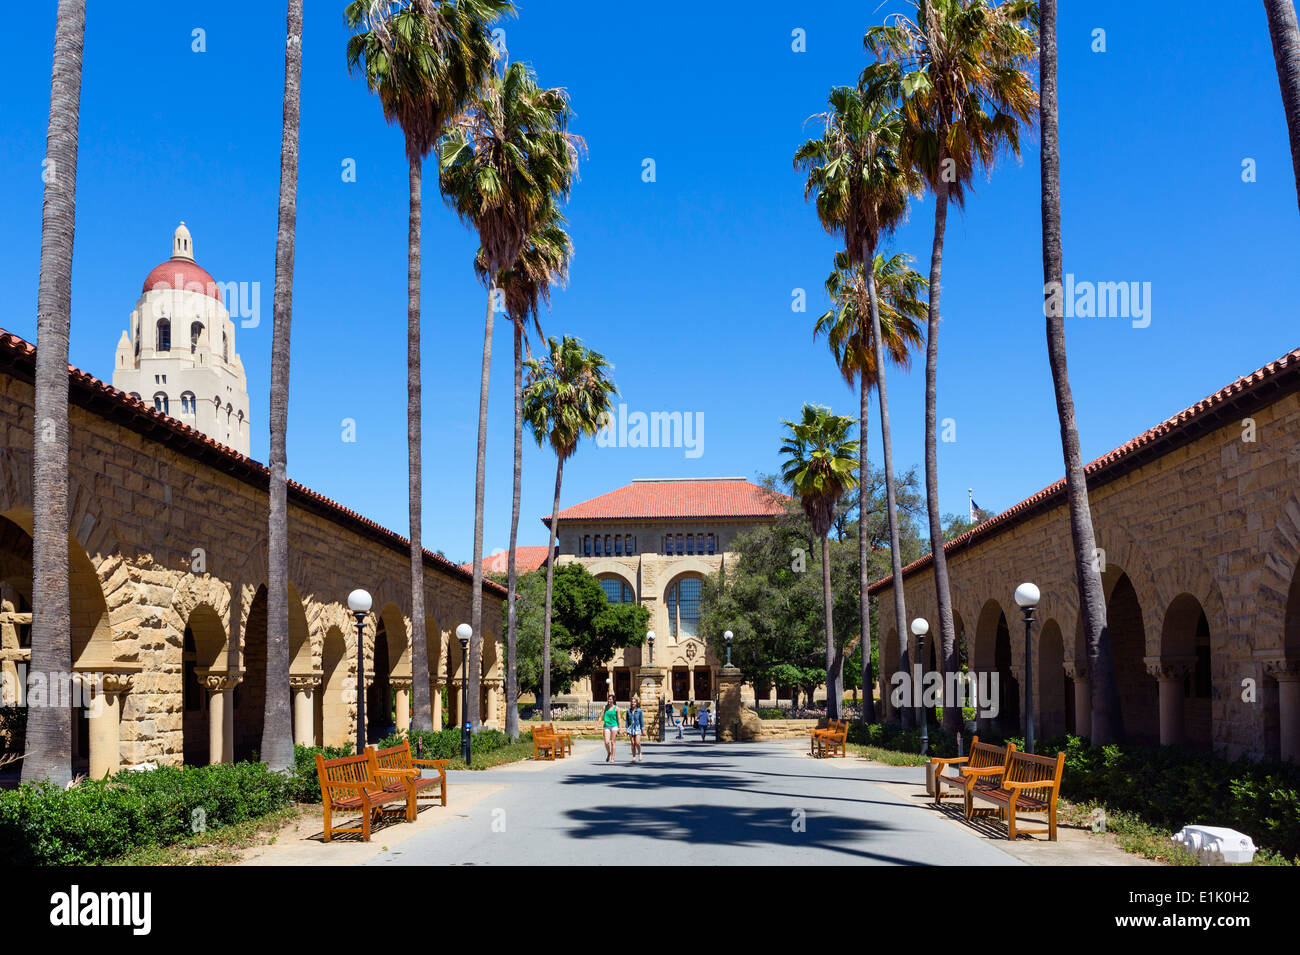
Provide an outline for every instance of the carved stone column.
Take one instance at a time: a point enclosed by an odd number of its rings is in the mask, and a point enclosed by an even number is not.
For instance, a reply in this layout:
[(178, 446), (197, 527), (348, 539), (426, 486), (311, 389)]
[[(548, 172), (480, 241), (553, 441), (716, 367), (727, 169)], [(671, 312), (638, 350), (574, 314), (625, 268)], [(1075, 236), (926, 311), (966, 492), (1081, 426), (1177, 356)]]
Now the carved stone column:
[(121, 736), (120, 725), (122, 697), (131, 690), (134, 674), (126, 672), (108, 672), (101, 674), (81, 674), (85, 681), (80, 688), (90, 706), (89, 730), (90, 734), (89, 778), (100, 779), (116, 774), (120, 768), (120, 754)]
[(1183, 721), (1184, 682), (1194, 663), (1194, 658), (1167, 658), (1153, 657), (1144, 659), (1148, 674), (1158, 681), (1160, 740), (1161, 745), (1179, 745), (1183, 740)]
[(209, 693), (209, 763), (233, 762), (234, 711), (232, 695), (235, 688), (242, 680), (243, 673), (195, 671)]
[(639, 672), (640, 680), (639, 695), (645, 721), (645, 740), (658, 740), (659, 729), (661, 689), (664, 670), (656, 666), (642, 666)]
[(1066, 674), (1072, 681), (1074, 687), (1075, 735), (1087, 738), (1091, 737), (1091, 705), (1089, 676), (1086, 663), (1068, 662), (1064, 665)]
[(395, 697), (395, 711), (396, 727), (398, 731), (409, 731), (411, 722), (410, 713), (410, 702), (413, 679), (397, 677), (390, 679), (390, 685)]
[(735, 741), (740, 721), (742, 675), (740, 669), (734, 666), (725, 666), (720, 669), (718, 680), (718, 712), (714, 714), (717, 720), (716, 734), (719, 741)]
[(1290, 760), (1300, 763), (1300, 660), (1268, 660), (1264, 663), (1265, 673), (1278, 683), (1280, 745), (1280, 757), (1284, 760)]
[(321, 684), (322, 674), (306, 674), (304, 675), (291, 675), (289, 681), (292, 693), (292, 703), (294, 734), (294, 740), (297, 745), (310, 746), (316, 745), (315, 735), (314, 700), (316, 689)]

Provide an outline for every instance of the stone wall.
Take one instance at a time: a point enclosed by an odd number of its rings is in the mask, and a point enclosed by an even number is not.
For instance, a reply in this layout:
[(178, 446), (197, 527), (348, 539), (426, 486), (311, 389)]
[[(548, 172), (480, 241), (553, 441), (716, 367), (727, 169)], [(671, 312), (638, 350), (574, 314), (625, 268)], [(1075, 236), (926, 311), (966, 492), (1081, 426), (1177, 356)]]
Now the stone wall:
[[(95, 770), (143, 763), (180, 764), (187, 753), (231, 759), (233, 739), (260, 737), (260, 695), (264, 692), (267, 470), (81, 373), (73, 372), (71, 381), (69, 488), (74, 670), (111, 676), (121, 725), (96, 727), (73, 748)], [(338, 744), (355, 738), (356, 624), (344, 603), (350, 590), (362, 586), (374, 596), (373, 612), (366, 618), (362, 642), (367, 683), (395, 701), (399, 720), (411, 691), (409, 546), (403, 538), (297, 484), (289, 494), (290, 668), (297, 738)], [(33, 400), (30, 347), (8, 335), (0, 337), (0, 549), (0, 577), (0, 657), (8, 675), (3, 691), (12, 694), (30, 651), (19, 646), (20, 598), (31, 605), (31, 572)], [(459, 677), (460, 655), (453, 629), (470, 617), (470, 575), (426, 551), (424, 592), (431, 681), (436, 709), (439, 687)], [(503, 651), (498, 647), (503, 590), (485, 583), (484, 718), (504, 724)], [(379, 658), (388, 664), (375, 674), (376, 633), (382, 633)]]

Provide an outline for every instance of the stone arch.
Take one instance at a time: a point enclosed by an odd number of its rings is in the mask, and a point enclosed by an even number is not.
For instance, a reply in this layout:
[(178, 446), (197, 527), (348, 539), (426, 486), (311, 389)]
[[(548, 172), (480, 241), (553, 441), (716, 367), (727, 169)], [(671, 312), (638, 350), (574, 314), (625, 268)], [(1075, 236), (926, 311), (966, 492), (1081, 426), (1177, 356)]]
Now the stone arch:
[(315, 716), (315, 736), (325, 746), (344, 746), (354, 740), (355, 663), (348, 649), (347, 631), (335, 621), (326, 625), (321, 648), (321, 685), (316, 695)]
[(884, 637), (879, 648), (880, 672), (879, 676), (882, 689), (882, 700), (884, 712), (887, 717), (892, 718), (898, 714), (898, 707), (894, 705), (893, 692), (894, 688), (893, 677), (899, 670), (899, 649), (898, 632), (891, 615), (890, 621), (885, 624), (883, 629)]
[(1038, 699), (1035, 713), (1037, 734), (1044, 738), (1065, 733), (1067, 729), (1067, 716), (1072, 713), (1073, 687), (1064, 669), (1064, 641), (1061, 627), (1053, 617), (1043, 624), (1037, 640), (1037, 657), (1035, 665), (1036, 695)]
[(444, 710), (443, 689), (445, 685), (447, 669), (446, 650), (447, 641), (435, 617), (426, 615), (426, 630), (429, 684), (433, 725), (435, 731), (441, 730)]
[[(254, 753), (260, 753), (264, 721), (267, 689), (267, 643), (268, 627), (267, 604), (267, 585), (263, 583), (254, 588), (246, 586), (242, 589), (248, 596), (241, 606), (240, 668), (243, 676), (234, 693), (234, 757), (236, 761), (251, 759)], [(295, 587), (290, 583), (288, 590), (289, 648), (290, 673), (309, 673), (311, 668), (310, 641), (305, 611)], [(287, 686), (282, 690), (287, 696), (291, 693)]]
[[(980, 686), (992, 699), (980, 702), (991, 704), (996, 700), (997, 710), (995, 715), (979, 716), (979, 727), (982, 735), (994, 731), (1006, 736), (1017, 732), (1020, 727), (1020, 687), (1016, 664), (1023, 666), (1023, 659), (1017, 660), (1013, 648), (1007, 616), (997, 598), (988, 598), (981, 609), (977, 624), (972, 657), (972, 667), (987, 683)], [(992, 686), (996, 677), (996, 693)]]
[(1147, 669), (1147, 639), (1143, 611), (1136, 588), (1125, 570), (1108, 561), (1108, 568), (1103, 578), (1107, 594), (1107, 625), (1114, 662), (1115, 674), (1125, 735), (1132, 741), (1155, 743), (1159, 741), (1159, 725), (1156, 686)]
[[(626, 602), (635, 603), (639, 601), (638, 589), (635, 581), (631, 575), (627, 573), (625, 568), (615, 564), (607, 568), (588, 568), (595, 578), (599, 581), (614, 580), (621, 582), (626, 590), (630, 592), (631, 600)], [(611, 603), (619, 602), (611, 597)], [(607, 589), (607, 597), (610, 597)]]
[[(186, 606), (188, 599), (182, 606), (184, 610), (181, 651), (182, 762), (188, 765), (202, 765), (213, 761), (211, 752), (210, 697), (205, 685), (207, 674), (225, 672), (229, 659), (227, 622), (222, 619), (221, 612), (212, 603), (204, 602)], [(173, 611), (178, 605), (173, 600)]]
[(1175, 597), (1166, 610), (1161, 628), (1159, 657), (1151, 664), (1159, 682), (1159, 721), (1161, 742), (1178, 743), (1209, 749), (1213, 738), (1214, 657), (1209, 619), (1200, 601), (1193, 594), (1184, 592)]
[[(662, 604), (665, 636), (669, 645), (682, 643), (693, 637), (703, 639), (699, 631), (699, 597), (705, 579), (710, 575), (711, 571), (702, 561), (687, 561), (682, 564), (701, 564), (700, 568), (688, 566), (674, 566), (672, 576), (665, 582), (662, 592)], [(694, 627), (690, 625), (689, 609), (694, 608)], [(683, 602), (688, 610), (688, 616), (682, 614)], [(698, 580), (698, 584), (686, 583)]]
[(406, 621), (395, 603), (389, 602), (378, 612), (372, 644), (372, 664), (366, 673), (369, 677), (366, 702), (367, 741), (375, 742), (387, 736), (396, 725), (395, 700), (392, 682), (394, 678), (410, 678), (411, 673), (409, 632)]

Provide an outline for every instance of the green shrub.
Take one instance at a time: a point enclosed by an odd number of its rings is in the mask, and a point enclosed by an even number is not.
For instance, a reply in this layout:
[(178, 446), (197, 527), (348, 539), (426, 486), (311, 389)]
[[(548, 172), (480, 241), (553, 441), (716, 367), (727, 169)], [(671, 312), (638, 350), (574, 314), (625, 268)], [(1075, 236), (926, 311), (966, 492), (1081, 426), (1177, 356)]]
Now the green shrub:
[(88, 780), (67, 791), (48, 784), (27, 785), (0, 793), (0, 863), (14, 865), (87, 865), (107, 862), (127, 851), (149, 845), (170, 845), (201, 829), (212, 829), (258, 817), (292, 802), (293, 780), (257, 762), (176, 768), (164, 767), (145, 772), (124, 771), (109, 780)]
[[(440, 731), (426, 732), (416, 730), (398, 731), (377, 744), (381, 748), (398, 745), (404, 740), (409, 740), (413, 756), (425, 759), (453, 759), (459, 757), (461, 750), (461, 729), (449, 728)], [(471, 754), (486, 754), (510, 744), (513, 740), (503, 732), (496, 730), (483, 730), (471, 735)], [(531, 734), (524, 734), (521, 739), (531, 739)]]
[[(900, 724), (891, 722), (870, 724), (866, 726), (856, 721), (849, 724), (848, 742), (904, 752), (921, 753), (921, 738), (919, 728), (904, 731)], [(941, 757), (956, 756), (957, 749), (955, 737), (938, 725), (929, 725), (928, 730), (928, 755)]]
[(292, 772), (292, 796), (295, 801), (306, 803), (320, 803), (322, 799), (315, 758), (318, 753), (328, 760), (353, 755), (354, 747), (349, 744), (342, 747), (322, 747), (294, 745), (295, 760)]

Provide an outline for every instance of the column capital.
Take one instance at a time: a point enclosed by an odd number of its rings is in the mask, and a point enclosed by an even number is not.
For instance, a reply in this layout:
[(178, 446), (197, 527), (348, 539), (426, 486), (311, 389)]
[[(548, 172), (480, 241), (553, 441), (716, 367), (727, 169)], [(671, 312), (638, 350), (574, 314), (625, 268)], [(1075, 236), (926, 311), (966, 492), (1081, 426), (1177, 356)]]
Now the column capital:
[(1159, 681), (1170, 680), (1181, 680), (1193, 671), (1195, 664), (1195, 657), (1177, 656), (1165, 656), (1163, 657), (1144, 657), (1144, 663), (1148, 674)]
[(135, 672), (109, 671), (102, 674), (102, 684), (104, 692), (111, 694), (124, 694), (130, 692), (133, 685)]
[(1088, 666), (1086, 661), (1066, 661), (1062, 666), (1067, 677), (1073, 681), (1086, 680), (1089, 674)]
[(291, 674), (289, 678), (290, 687), (295, 690), (309, 690), (317, 688), (321, 685), (323, 674), (317, 673), (310, 674)]
[(1300, 660), (1289, 660), (1282, 657), (1262, 660), (1265, 674), (1279, 682), (1287, 682), (1300, 681)]
[(394, 690), (401, 691), (410, 691), (413, 686), (413, 677), (407, 676), (401, 677), (391, 677), (389, 681), (390, 685)]
[(196, 670), (196, 675), (205, 688), (211, 692), (218, 693), (234, 690), (244, 677), (244, 671), (229, 671), (215, 672), (208, 670)]

